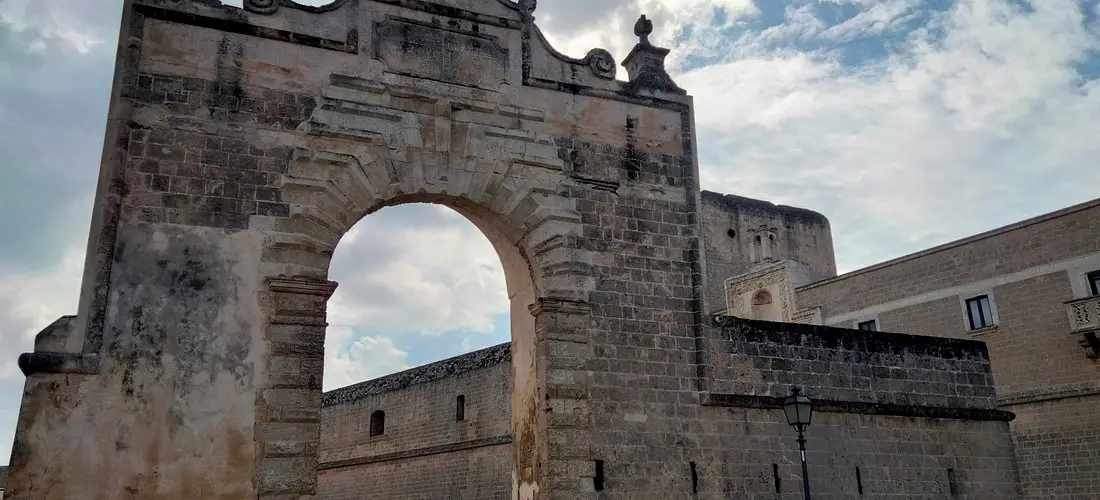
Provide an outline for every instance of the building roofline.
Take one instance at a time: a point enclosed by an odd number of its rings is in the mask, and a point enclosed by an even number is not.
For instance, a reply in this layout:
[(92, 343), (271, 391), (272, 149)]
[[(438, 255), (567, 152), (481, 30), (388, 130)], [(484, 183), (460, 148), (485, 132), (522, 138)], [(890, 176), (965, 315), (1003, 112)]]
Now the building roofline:
[(840, 281), (859, 275), (889, 267), (894, 265), (913, 260), (1014, 231), (1100, 206), (1100, 198), (1091, 200), (1019, 221), (960, 239), (952, 241), (855, 270), (830, 278), (807, 284), (796, 288), (797, 291), (806, 290)]
[(369, 396), (403, 389), (413, 386), (497, 365), (511, 359), (511, 344), (508, 342), (427, 364), (407, 369), (403, 371), (324, 392), (322, 396), (322, 406), (351, 403)]
[(723, 204), (733, 208), (749, 207), (761, 210), (778, 212), (782, 214), (807, 219), (828, 226), (829, 222), (827, 217), (821, 213), (813, 210), (793, 206), (776, 204), (772, 202), (733, 194), (727, 194), (706, 190), (701, 190), (701, 197), (705, 200)]

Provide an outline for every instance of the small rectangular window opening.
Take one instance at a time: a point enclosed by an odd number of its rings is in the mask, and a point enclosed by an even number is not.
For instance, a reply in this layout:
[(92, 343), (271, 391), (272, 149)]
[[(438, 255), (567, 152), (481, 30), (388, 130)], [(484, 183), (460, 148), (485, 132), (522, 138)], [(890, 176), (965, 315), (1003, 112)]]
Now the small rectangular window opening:
[(696, 464), (693, 460), (690, 463), (690, 468), (692, 487), (692, 494), (698, 494), (698, 477), (697, 473)]
[(464, 421), (464, 406), (465, 400), (464, 395), (458, 395), (456, 399), (456, 421)]
[(776, 493), (781, 493), (781, 482), (778, 469), (778, 465), (775, 463), (772, 464), (773, 474), (774, 487)]
[(376, 410), (370, 415), (369, 430), (369, 436), (371, 437), (383, 435), (385, 430), (385, 413), (381, 410)]
[(593, 478), (593, 485), (595, 491), (602, 491), (604, 488), (604, 464), (603, 460), (595, 460), (595, 475)]
[(970, 330), (975, 330), (992, 326), (994, 323), (989, 299), (987, 295), (981, 295), (966, 300), (966, 306), (969, 319)]
[(877, 322), (874, 320), (869, 320), (867, 321), (861, 322), (856, 325), (859, 330), (872, 331), (877, 331)]

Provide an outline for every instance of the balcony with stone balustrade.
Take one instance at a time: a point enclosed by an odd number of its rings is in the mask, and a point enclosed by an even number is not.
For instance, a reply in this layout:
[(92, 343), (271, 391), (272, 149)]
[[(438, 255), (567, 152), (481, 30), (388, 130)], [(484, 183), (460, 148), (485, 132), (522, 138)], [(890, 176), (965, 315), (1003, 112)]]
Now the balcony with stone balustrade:
[(1100, 359), (1100, 340), (1097, 339), (1100, 332), (1100, 296), (1092, 296), (1066, 302), (1070, 325), (1070, 332), (1078, 337), (1078, 342), (1086, 352), (1087, 356), (1091, 359)]

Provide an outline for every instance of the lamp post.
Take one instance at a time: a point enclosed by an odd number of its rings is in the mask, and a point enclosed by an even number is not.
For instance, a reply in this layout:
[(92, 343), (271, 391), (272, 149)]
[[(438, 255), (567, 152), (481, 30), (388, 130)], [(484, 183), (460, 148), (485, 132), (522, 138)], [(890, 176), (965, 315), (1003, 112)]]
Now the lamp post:
[(812, 402), (802, 391), (799, 387), (792, 387), (790, 395), (784, 399), (783, 408), (788, 423), (797, 430), (801, 460), (804, 491), (804, 500), (810, 500), (810, 493), (808, 477), (808, 470), (806, 458), (804, 430), (811, 424)]

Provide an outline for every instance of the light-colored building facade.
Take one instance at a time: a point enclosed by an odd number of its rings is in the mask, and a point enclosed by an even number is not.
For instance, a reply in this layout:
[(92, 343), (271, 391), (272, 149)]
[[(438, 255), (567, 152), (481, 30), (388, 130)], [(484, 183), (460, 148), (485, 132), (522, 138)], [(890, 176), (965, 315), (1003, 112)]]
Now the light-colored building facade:
[(1017, 416), (1011, 424), (1024, 497), (1029, 498), (1096, 498), (1100, 493), (1100, 370), (1097, 335), (1100, 324), (1100, 200), (1094, 200), (855, 271), (806, 284), (797, 267), (780, 252), (771, 259), (750, 264), (743, 273), (726, 280), (727, 314), (740, 317), (820, 324), (829, 326), (982, 340), (988, 346), (999, 405)]

